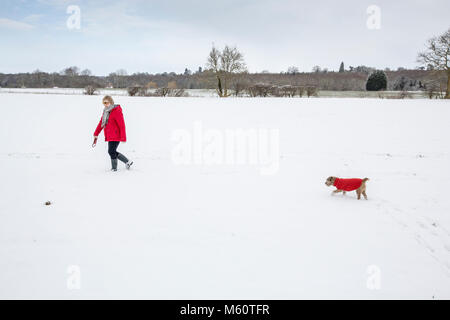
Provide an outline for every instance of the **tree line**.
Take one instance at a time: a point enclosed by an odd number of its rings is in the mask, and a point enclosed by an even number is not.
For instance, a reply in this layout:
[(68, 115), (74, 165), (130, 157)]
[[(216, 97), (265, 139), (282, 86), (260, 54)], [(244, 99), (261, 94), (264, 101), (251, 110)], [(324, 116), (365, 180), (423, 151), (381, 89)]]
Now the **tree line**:
[(428, 92), (431, 98), (435, 95), (450, 98), (449, 90), (450, 86), (450, 29), (443, 34), (428, 40), (425, 51), (419, 53), (417, 60), (421, 65), (415, 69), (398, 68), (395, 72), (389, 69), (379, 70), (366, 66), (349, 66), (346, 70), (344, 62), (340, 62), (339, 71), (335, 72), (319, 66), (314, 66), (312, 72), (300, 72), (296, 66), (289, 67), (286, 72), (272, 73), (265, 71), (258, 73), (248, 73), (243, 54), (235, 47), (225, 46), (221, 51), (213, 46), (207, 58), (206, 68), (199, 67), (195, 73), (186, 68), (184, 73), (165, 72), (156, 74), (142, 73), (127, 74), (126, 70), (120, 69), (105, 76), (94, 76), (89, 69), (80, 70), (77, 66), (68, 67), (60, 72), (48, 73), (37, 70), (31, 73), (6, 74), (0, 73), (0, 87), (13, 88), (86, 88), (87, 94), (93, 94), (96, 88), (127, 88), (130, 95), (150, 95), (150, 89), (155, 89), (158, 95), (168, 95), (183, 96), (183, 89), (215, 89), (220, 97), (244, 94), (251, 96), (272, 96), (312, 95), (319, 90), (346, 91), (384, 90), (401, 91), (415, 91), (420, 90)]
[[(138, 73), (130, 75), (118, 75), (98, 76), (77, 74), (69, 75), (58, 73), (49, 73), (38, 71), (30, 73), (4, 74), (0, 73), (0, 86), (4, 88), (84, 88), (89, 85), (99, 88), (126, 88), (134, 86), (142, 86), (153, 89), (166, 87), (175, 83), (176, 88), (189, 89), (218, 89), (222, 88), (222, 96), (229, 95), (238, 87), (261, 83), (283, 86), (288, 85), (312, 85), (321, 90), (348, 91), (348, 90), (361, 91), (366, 90), (366, 84), (369, 73), (353, 71), (339, 72), (324, 72), (272, 73), (251, 73), (245, 72), (235, 73), (219, 85), (220, 79), (210, 70), (206, 70), (199, 73), (185, 75), (187, 74), (164, 73), (160, 74)], [(434, 78), (434, 72), (429, 70), (414, 70), (402, 69), (398, 71), (385, 71), (389, 80), (386, 90), (421, 90)], [(224, 92), (225, 88), (232, 92)]]

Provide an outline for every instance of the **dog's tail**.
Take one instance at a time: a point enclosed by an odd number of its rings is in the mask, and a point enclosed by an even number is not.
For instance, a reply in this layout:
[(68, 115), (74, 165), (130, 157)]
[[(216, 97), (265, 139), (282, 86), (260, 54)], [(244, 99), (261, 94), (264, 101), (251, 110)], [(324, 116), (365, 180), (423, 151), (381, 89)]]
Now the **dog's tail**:
[(369, 181), (369, 177), (368, 179), (367, 177), (363, 179), (363, 182)]

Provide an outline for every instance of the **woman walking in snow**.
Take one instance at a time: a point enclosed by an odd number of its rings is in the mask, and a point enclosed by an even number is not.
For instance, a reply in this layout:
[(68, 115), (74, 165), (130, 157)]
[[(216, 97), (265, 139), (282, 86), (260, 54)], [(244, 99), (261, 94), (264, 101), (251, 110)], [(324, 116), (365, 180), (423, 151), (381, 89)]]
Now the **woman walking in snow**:
[(117, 171), (117, 164), (119, 160), (125, 163), (127, 169), (130, 169), (133, 162), (128, 160), (125, 156), (117, 151), (117, 149), (121, 141), (126, 143), (126, 135), (125, 124), (121, 106), (115, 104), (111, 96), (105, 96), (103, 99), (104, 108), (102, 117), (94, 133), (94, 141), (92, 146), (95, 147), (96, 145), (99, 133), (104, 129), (105, 141), (108, 141), (108, 152), (111, 159), (112, 171)]

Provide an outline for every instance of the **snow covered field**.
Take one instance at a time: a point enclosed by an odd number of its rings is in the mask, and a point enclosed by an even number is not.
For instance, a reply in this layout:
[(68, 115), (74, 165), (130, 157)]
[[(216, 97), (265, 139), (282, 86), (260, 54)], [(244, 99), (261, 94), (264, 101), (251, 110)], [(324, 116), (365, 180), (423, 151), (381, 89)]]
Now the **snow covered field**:
[[(46, 94), (83, 95), (85, 90), (82, 88), (0, 88), (0, 93), (16, 93), (39, 94)], [(216, 91), (217, 90), (205, 89), (186, 89), (185, 91), (189, 96), (194, 97), (218, 97)], [(105, 95), (124, 96), (128, 96), (128, 93), (126, 89), (108, 88), (101, 88), (96, 91), (96, 95), (102, 96)], [(154, 92), (156, 89), (150, 89), (149, 92)], [(421, 94), (422, 98), (424, 96)]]
[[(450, 142), (450, 103), (444, 100), (328, 99), (238, 99), (117, 97), (116, 102), (123, 106), (129, 141), (118, 149), (136, 162), (130, 172), (121, 165), (118, 172), (112, 173), (103, 137), (94, 150), (91, 146), (93, 132), (101, 114), (101, 96), (85, 96), (0, 93), (0, 298), (46, 298), (257, 299), (345, 298), (377, 299), (405, 298), (450, 299)], [(262, 176), (259, 164), (177, 165), (171, 156), (176, 144), (172, 138), (176, 130), (192, 131), (199, 122), (204, 130), (251, 129), (271, 128), (279, 130), (278, 172)], [(329, 176), (369, 178), (367, 193), (370, 200), (356, 200), (355, 193), (333, 196), (323, 182)]]

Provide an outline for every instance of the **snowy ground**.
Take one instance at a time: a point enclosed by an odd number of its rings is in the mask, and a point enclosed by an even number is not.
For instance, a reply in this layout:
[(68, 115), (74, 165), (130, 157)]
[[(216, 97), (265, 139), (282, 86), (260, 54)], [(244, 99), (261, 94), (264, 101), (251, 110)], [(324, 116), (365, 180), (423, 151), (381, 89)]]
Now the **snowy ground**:
[[(0, 88), (0, 93), (17, 93), (40, 94), (48, 94), (71, 95), (83, 95), (85, 90), (82, 88)], [(203, 89), (186, 89), (185, 92), (191, 97), (218, 97), (216, 91), (217, 90)], [(124, 96), (128, 96), (128, 93), (126, 89), (108, 88), (101, 88), (96, 91), (96, 95), (102, 96), (105, 95)], [(149, 92), (155, 92), (155, 89), (149, 89)], [(422, 97), (424, 95), (420, 94)]]
[[(135, 161), (134, 170), (112, 173), (104, 141), (92, 150), (92, 134), (101, 114), (101, 97), (1, 93), (0, 98), (0, 182), (0, 298), (58, 298), (247, 299), (353, 298), (369, 299), (392, 298), (450, 299), (450, 198), (447, 194), (450, 183), (449, 102), (441, 100), (321, 99), (238, 99), (117, 97), (124, 110), (129, 141), (118, 148)], [(171, 153), (175, 145), (170, 136), (178, 129), (192, 130), (197, 121), (206, 129), (270, 128), (279, 129), (279, 171), (272, 175), (262, 175), (255, 165), (175, 165)], [(324, 183), (328, 175), (344, 177), (369, 177), (367, 193), (370, 200), (356, 200), (355, 193), (333, 196)]]

